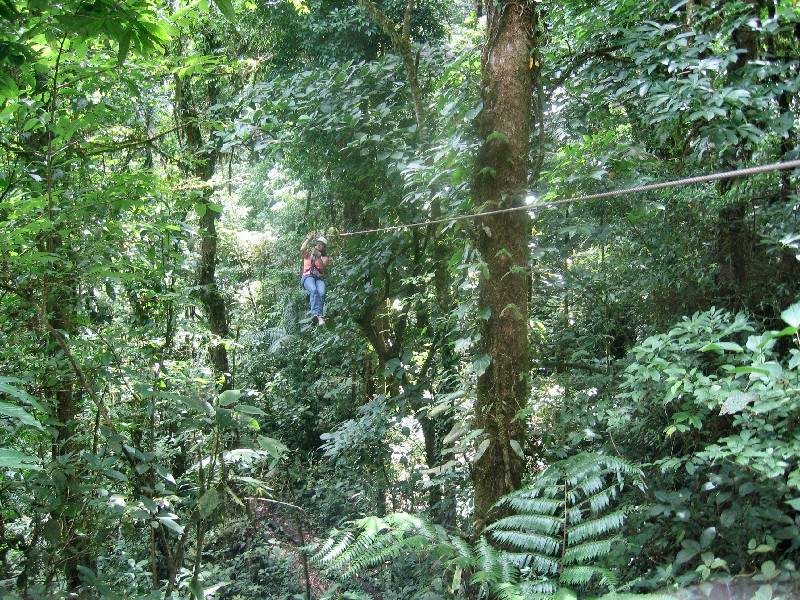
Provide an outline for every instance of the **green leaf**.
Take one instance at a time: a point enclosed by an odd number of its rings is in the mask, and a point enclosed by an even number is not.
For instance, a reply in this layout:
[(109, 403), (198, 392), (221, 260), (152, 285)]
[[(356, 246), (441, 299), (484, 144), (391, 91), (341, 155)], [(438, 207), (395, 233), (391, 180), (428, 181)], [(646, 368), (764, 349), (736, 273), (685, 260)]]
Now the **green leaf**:
[(171, 517), (162, 516), (157, 517), (158, 522), (179, 535), (182, 535), (184, 531), (184, 527), (180, 525)]
[(720, 408), (720, 414), (734, 414), (740, 412), (749, 404), (759, 399), (758, 393), (750, 392), (733, 391), (726, 399)]
[(781, 313), (781, 318), (789, 325), (796, 328), (800, 328), (800, 301), (790, 306)]
[(20, 92), (18, 87), (13, 78), (6, 73), (0, 71), (0, 99), (10, 99), (17, 98)]
[(0, 467), (4, 468), (15, 469), (42, 470), (38, 464), (39, 460), (37, 457), (24, 454), (16, 450), (8, 448), (0, 448)]
[(717, 533), (715, 527), (708, 527), (702, 532), (699, 540), (701, 548), (708, 548), (711, 543), (715, 538)]
[(678, 553), (675, 559), (675, 564), (680, 565), (686, 563), (699, 553), (697, 550), (690, 548), (682, 548)]
[(491, 358), (488, 354), (484, 354), (475, 359), (472, 363), (472, 368), (478, 377), (481, 377), (486, 371), (491, 363)]
[(578, 600), (578, 596), (576, 592), (568, 588), (563, 587), (559, 587), (559, 588), (554, 597), (557, 600)]
[(204, 590), (202, 586), (197, 578), (193, 578), (191, 581), (189, 586), (194, 600), (204, 600)]
[(130, 29), (126, 29), (122, 34), (119, 39), (119, 48), (118, 52), (117, 61), (118, 66), (123, 65), (129, 53), (131, 37), (132, 33)]
[(736, 518), (739, 512), (734, 509), (727, 509), (721, 514), (720, 519), (720, 524), (724, 527), (730, 527), (736, 522)]
[(515, 304), (509, 302), (503, 309), (500, 314), (500, 318), (503, 318), (507, 311), (511, 313), (513, 317), (517, 320), (523, 320), (523, 315), (519, 307)]
[(740, 367), (736, 367), (731, 370), (732, 372), (737, 374), (746, 373), (759, 375), (769, 377), (770, 375), (770, 371), (766, 369), (761, 367), (751, 366), (742, 366)]
[(714, 351), (723, 352), (727, 350), (740, 353), (743, 352), (743, 348), (739, 345), (735, 343), (731, 342), (717, 342), (707, 344), (700, 349), (701, 352), (705, 352)]
[(767, 371), (770, 378), (773, 379), (777, 379), (781, 378), (783, 373), (783, 368), (778, 362), (770, 361), (757, 366), (760, 368)]
[(214, 416), (216, 411), (210, 403), (204, 399), (200, 399), (189, 396), (181, 396), (180, 398), (181, 402), (189, 408), (201, 413), (205, 413), (209, 416)]
[(772, 560), (764, 562), (761, 566), (761, 576), (766, 579), (770, 579), (774, 578), (777, 573), (776, 565)]
[(44, 430), (43, 426), (31, 415), (21, 407), (3, 402), (0, 402), (0, 414), (11, 418), (18, 421), (22, 424), (34, 427), (40, 430)]
[(503, 143), (508, 143), (509, 139), (507, 135), (503, 132), (494, 130), (487, 136), (486, 141), (489, 142), (495, 141), (499, 141)]
[(447, 402), (443, 402), (429, 408), (427, 413), (428, 418), (434, 418), (447, 411), (452, 407), (451, 403)]
[(773, 589), (771, 585), (766, 584), (759, 587), (759, 588), (753, 596), (753, 600), (771, 600), (773, 595)]
[(448, 433), (444, 438), (442, 442), (446, 446), (451, 444), (462, 436), (467, 432), (466, 426), (460, 422), (456, 422)]
[(232, 0), (213, 0), (215, 4), (227, 19), (234, 23), (236, 16)]
[(210, 516), (220, 503), (220, 498), (219, 494), (215, 488), (211, 488), (204, 493), (200, 498), (198, 502), (200, 513), (203, 518)]
[(97, 577), (93, 570), (89, 569), (89, 568), (79, 564), (76, 568), (83, 576), (86, 582), (93, 586), (96, 581)]
[(793, 509), (799, 512), (800, 512), (800, 497), (789, 500), (785, 502), (790, 505)]
[(0, 377), (0, 393), (6, 394), (17, 399), (26, 404), (41, 411), (46, 411), (45, 407), (42, 405), (33, 397), (24, 390), (16, 386), (23, 383), (20, 379), (8, 377)]
[(477, 449), (475, 454), (472, 458), (472, 462), (475, 463), (481, 458), (490, 445), (491, 441), (490, 439), (484, 439), (480, 444)]
[(466, 352), (469, 348), (472, 342), (472, 338), (460, 338), (455, 341), (454, 346), (454, 351), (457, 353), (461, 353)]
[(524, 452), (521, 446), (517, 440), (510, 439), (509, 443), (514, 452), (521, 458), (524, 460), (525, 458)]
[(219, 394), (218, 398), (220, 406), (226, 407), (236, 403), (241, 398), (242, 394), (242, 390), (227, 390)]
[(460, 590), (461, 586), (462, 576), (462, 567), (458, 566), (454, 572), (452, 581), (450, 587), (450, 592), (455, 593)]
[(288, 452), (288, 448), (281, 442), (268, 436), (260, 435), (258, 438), (259, 445), (270, 454), (274, 459), (280, 459), (282, 455)]
[(240, 404), (235, 407), (236, 411), (246, 414), (250, 415), (261, 416), (265, 415), (264, 411), (258, 407), (246, 404)]

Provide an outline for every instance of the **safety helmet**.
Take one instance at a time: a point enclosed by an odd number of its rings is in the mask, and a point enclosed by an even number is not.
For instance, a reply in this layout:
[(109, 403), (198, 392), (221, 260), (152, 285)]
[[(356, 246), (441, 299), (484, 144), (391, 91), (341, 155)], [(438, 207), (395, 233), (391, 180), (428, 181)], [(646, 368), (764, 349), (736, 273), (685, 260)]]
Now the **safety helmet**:
[(323, 243), (326, 247), (328, 243), (326, 238), (323, 236), (319, 236), (316, 241), (322, 243)]

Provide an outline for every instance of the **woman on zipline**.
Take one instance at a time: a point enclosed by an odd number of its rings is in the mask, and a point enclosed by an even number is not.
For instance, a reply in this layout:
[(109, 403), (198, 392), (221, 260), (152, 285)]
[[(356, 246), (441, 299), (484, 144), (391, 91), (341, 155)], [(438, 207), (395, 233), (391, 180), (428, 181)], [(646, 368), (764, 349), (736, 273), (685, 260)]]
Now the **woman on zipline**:
[(326, 287), (324, 278), (327, 272), (329, 260), (326, 251), (327, 239), (323, 236), (310, 231), (300, 248), (303, 261), (301, 284), (309, 296), (310, 311), (312, 316), (312, 322), (317, 325), (324, 325), (324, 299)]

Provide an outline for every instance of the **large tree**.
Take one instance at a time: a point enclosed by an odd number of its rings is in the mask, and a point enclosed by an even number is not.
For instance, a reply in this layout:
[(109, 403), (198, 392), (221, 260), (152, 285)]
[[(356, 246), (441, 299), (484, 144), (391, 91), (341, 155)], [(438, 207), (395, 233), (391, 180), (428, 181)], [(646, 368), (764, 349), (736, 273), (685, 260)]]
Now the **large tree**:
[[(476, 408), (476, 425), (488, 434), (489, 446), (477, 463), (474, 474), (476, 526), (479, 531), (486, 524), (492, 505), (503, 495), (520, 486), (524, 467), (524, 426), (515, 416), (526, 404), (528, 393), (528, 308), (529, 218), (524, 210), (487, 216), (480, 220), (477, 238), (477, 246), (486, 265), (481, 284), (480, 303), (487, 316), (483, 333), (483, 351), (492, 361), (479, 378)], [(523, 206), (528, 180), (535, 42), (536, 10), (531, 2), (502, 2), (487, 5), (487, 33), (481, 59), (483, 111), (479, 118), (479, 129), (483, 142), (476, 161), (472, 190), (475, 204), (486, 212)]]

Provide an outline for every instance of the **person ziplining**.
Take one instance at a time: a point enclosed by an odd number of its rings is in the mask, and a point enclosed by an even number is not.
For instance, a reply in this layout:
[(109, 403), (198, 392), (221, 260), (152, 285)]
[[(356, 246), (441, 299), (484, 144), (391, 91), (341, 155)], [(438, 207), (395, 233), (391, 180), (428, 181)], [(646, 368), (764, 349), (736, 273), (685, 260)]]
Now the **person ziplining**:
[(324, 302), (326, 289), (325, 276), (328, 270), (329, 260), (326, 250), (328, 240), (323, 236), (310, 231), (306, 238), (301, 245), (300, 249), (302, 257), (301, 285), (309, 296), (309, 306), (312, 322), (317, 325), (321, 326), (325, 324), (324, 313)]
[[(792, 169), (800, 169), (800, 159), (786, 161), (679, 179), (641, 185), (633, 187), (545, 201), (538, 203), (515, 206), (477, 213), (457, 215), (435, 219), (347, 232), (333, 232), (328, 234), (334, 237), (347, 237), (397, 231), (439, 224), (450, 224), (459, 221), (485, 218), (494, 215), (523, 211), (527, 212), (564, 205), (580, 203), (688, 185), (693, 185)], [(309, 307), (312, 323), (324, 326), (324, 301), (326, 289), (325, 276), (330, 265), (326, 250), (327, 239), (319, 234), (310, 231), (300, 248), (303, 261), (301, 276), (301, 284), (309, 297)]]

